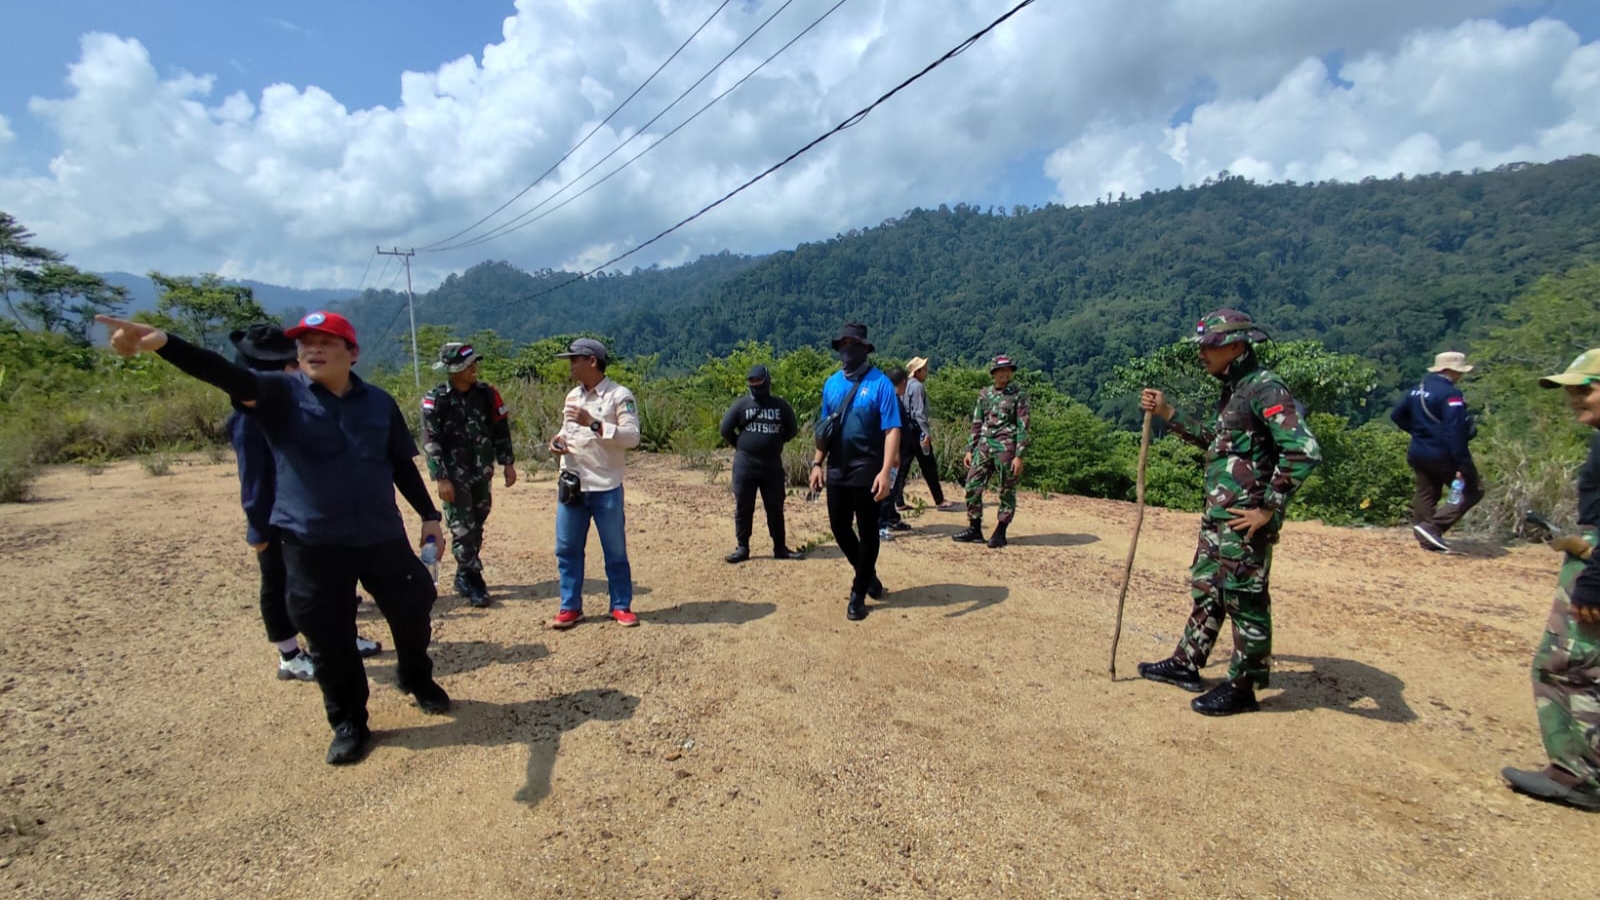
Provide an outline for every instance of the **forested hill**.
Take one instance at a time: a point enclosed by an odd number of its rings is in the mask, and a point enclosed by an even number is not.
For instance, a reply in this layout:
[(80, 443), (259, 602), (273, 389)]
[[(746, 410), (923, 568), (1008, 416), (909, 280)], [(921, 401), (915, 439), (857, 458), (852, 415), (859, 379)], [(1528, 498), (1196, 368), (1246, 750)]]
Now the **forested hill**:
[[(421, 301), (421, 319), (495, 330), (519, 340), (580, 327), (613, 335), (622, 354), (660, 353), (667, 365), (694, 365), (744, 339), (768, 340), (780, 350), (819, 343), (845, 318), (867, 322), (880, 351), (970, 363), (1003, 351), (1052, 374), (1060, 387), (1093, 405), (1113, 366), (1183, 336), (1205, 310), (1226, 304), (1250, 311), (1279, 338), (1318, 338), (1334, 349), (1370, 357), (1396, 385), (1437, 349), (1474, 335), (1509, 298), (1535, 279), (1600, 255), (1600, 157), (1585, 156), (1545, 165), (1512, 165), (1490, 172), (1305, 185), (1258, 185), (1227, 173), (1203, 185), (1088, 206), (985, 211), (967, 205), (913, 211), (898, 219), (756, 260), (731, 256), (665, 295), (666, 276), (704, 266), (620, 275), (462, 318), (476, 307), (468, 286), (489, 295), (488, 276), (530, 278), (509, 266), (478, 267)], [(362, 302), (395, 309), (371, 292)], [(589, 299), (591, 286), (608, 299)]]

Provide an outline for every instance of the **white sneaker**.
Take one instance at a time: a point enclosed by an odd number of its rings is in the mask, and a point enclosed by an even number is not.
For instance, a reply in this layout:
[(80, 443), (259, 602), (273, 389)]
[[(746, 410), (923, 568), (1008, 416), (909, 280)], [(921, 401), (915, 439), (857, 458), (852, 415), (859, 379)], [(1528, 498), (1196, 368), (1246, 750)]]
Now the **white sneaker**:
[(894, 540), (893, 532), (886, 528), (880, 528), (879, 532), (880, 542), (890, 542)]
[(368, 658), (381, 652), (382, 648), (382, 643), (367, 639), (358, 635), (356, 639), (356, 648), (359, 656), (363, 658)]
[(280, 657), (277, 673), (278, 680), (289, 680), (312, 681), (315, 676), (314, 666), (307, 652), (302, 651), (291, 659), (285, 660)]

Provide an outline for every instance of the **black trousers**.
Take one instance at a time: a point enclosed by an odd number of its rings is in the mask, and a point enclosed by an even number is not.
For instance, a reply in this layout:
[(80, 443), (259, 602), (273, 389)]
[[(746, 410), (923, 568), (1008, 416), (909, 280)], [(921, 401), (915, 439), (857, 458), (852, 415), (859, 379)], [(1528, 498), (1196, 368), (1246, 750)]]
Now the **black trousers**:
[(871, 487), (851, 487), (831, 485), (827, 485), (827, 504), (831, 530), (837, 544), (854, 569), (851, 593), (863, 596), (876, 580), (875, 568), (880, 549), (879, 526), (880, 504), (874, 499)]
[(287, 608), (285, 564), (281, 534), (274, 532), (267, 542), (266, 548), (256, 554), (261, 575), (259, 600), (262, 619), (269, 641), (276, 643), (294, 638), (298, 632), (290, 619)]
[(1469, 464), (1461, 473), (1464, 483), (1462, 502), (1458, 505), (1439, 505), (1440, 498), (1446, 494), (1457, 470), (1447, 465), (1416, 460), (1408, 460), (1415, 474), (1415, 486), (1412, 517), (1413, 524), (1431, 526), (1442, 536), (1485, 496), (1480, 476), (1474, 465)]
[(396, 651), (398, 682), (403, 691), (432, 681), (432, 662), (427, 650), (431, 635), (430, 613), (437, 594), (425, 567), (404, 538), (368, 547), (309, 545), (287, 534), (282, 538), (287, 581), (287, 608), (292, 625), (306, 637), (330, 727), (345, 723), (366, 725), (369, 691), (364, 666), (356, 648), (356, 582), (365, 587), (388, 622)]
[(922, 475), (926, 482), (935, 505), (941, 505), (946, 501), (939, 478), (938, 465), (931, 447), (924, 453), (919, 439), (911, 445), (912, 454), (908, 456), (903, 443), (901, 473), (895, 498), (895, 502), (903, 502), (903, 488), (909, 474), (910, 464), (912, 457), (917, 462)]
[(732, 486), (735, 497), (734, 521), (737, 544), (741, 547), (748, 547), (753, 530), (753, 519), (756, 496), (759, 491), (765, 512), (769, 534), (775, 549), (787, 546), (784, 516), (786, 477), (781, 457), (765, 460), (739, 453), (735, 458), (732, 473)]

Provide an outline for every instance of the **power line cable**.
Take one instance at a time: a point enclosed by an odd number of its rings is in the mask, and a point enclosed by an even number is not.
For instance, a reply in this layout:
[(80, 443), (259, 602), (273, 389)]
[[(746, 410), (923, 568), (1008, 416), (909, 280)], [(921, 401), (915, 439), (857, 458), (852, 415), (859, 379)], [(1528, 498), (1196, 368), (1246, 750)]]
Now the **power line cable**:
[(361, 279), (355, 292), (359, 296), (366, 282), (367, 276), (370, 272), (371, 267), (377, 256), (376, 250), (370, 255)]
[(724, 0), (713, 13), (664, 61), (595, 127), (559, 159), (524, 188), (497, 208), (462, 230), (418, 249), (426, 250), (456, 239), (478, 227), (505, 209), (528, 192), (580, 149), (664, 70), (729, 4), (732, 0)]
[(838, 133), (859, 123), (878, 107), (907, 87), (966, 50), (1023, 9), (1034, 4), (1038, 0), (1022, 0), (1008, 11), (860, 110), (849, 116), (833, 128), (809, 142), (780, 161), (701, 209), (633, 248), (591, 269), (552, 287), (494, 306), (508, 306), (544, 296), (583, 280), (637, 253), (724, 203)]
[(546, 204), (593, 171), (644, 133), (652, 125), (684, 99), (770, 24), (774, 19), (792, 4), (795, 0), (786, 0), (783, 4), (763, 21), (758, 27), (668, 105), (638, 128), (635, 132), (598, 160), (582, 173), (535, 206), (485, 233), (457, 244), (446, 246), (438, 246), (439, 242), (420, 249), (429, 252), (442, 252), (477, 245), (513, 230), (513, 226)]
[[(708, 102), (682, 122), (625, 162), (582, 190), (541, 214), (518, 224), (513, 224), (536, 211), (575, 184), (609, 158), (609, 154), (554, 193), (519, 216), (488, 233), (450, 247), (437, 248), (436, 252), (471, 247), (522, 229), (556, 212), (603, 184), (644, 156), (660, 146), (748, 80), (821, 23), (848, 0), (840, 0), (798, 34), (729, 87)], [(616, 149), (621, 150), (631, 138)]]

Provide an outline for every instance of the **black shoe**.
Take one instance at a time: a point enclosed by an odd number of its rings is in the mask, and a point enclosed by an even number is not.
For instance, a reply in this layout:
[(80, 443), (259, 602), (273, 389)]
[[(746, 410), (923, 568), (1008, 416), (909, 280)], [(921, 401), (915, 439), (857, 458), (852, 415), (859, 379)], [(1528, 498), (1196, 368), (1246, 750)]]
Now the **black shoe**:
[(419, 708), (426, 713), (437, 715), (447, 713), (451, 707), (451, 701), (444, 689), (430, 678), (425, 684), (415, 688), (402, 684), (400, 688), (403, 693), (411, 694)]
[(474, 592), (473, 587), (465, 572), (457, 572), (453, 581), (453, 588), (459, 596), (466, 598), (470, 601)]
[(885, 595), (886, 590), (880, 579), (875, 576), (873, 582), (867, 591), (867, 596), (875, 600), (881, 599)]
[(888, 526), (892, 531), (905, 532), (913, 530), (911, 525), (902, 519), (894, 522)]
[(372, 734), (366, 726), (352, 723), (342, 723), (334, 729), (335, 736), (330, 744), (325, 761), (330, 765), (345, 765), (359, 762), (367, 754)]
[(1002, 522), (997, 524), (993, 533), (987, 544), (988, 548), (997, 549), (1005, 547), (1007, 543), (1006, 533), (1009, 522)]
[(867, 615), (868, 611), (863, 598), (859, 593), (852, 592), (849, 598), (846, 615), (848, 620), (853, 621), (862, 621)]
[(1450, 553), (1452, 549), (1440, 534), (1430, 525), (1420, 525), (1413, 525), (1413, 531), (1420, 545), (1423, 549), (1431, 552)]
[(779, 560), (802, 561), (805, 559), (804, 555), (785, 546), (780, 545), (774, 549), (773, 557)]
[(1241, 713), (1258, 711), (1259, 707), (1253, 689), (1237, 687), (1230, 682), (1225, 682), (1191, 702), (1192, 710), (1202, 714), (1212, 716), (1226, 716)]
[(982, 531), (981, 520), (971, 518), (967, 529), (951, 536), (953, 541), (964, 543), (983, 543), (985, 539)]
[(1589, 811), (1600, 811), (1600, 795), (1578, 788), (1576, 777), (1554, 766), (1550, 766), (1540, 771), (1528, 771), (1511, 768), (1504, 768), (1501, 774), (1515, 791), (1546, 801), (1562, 804)]
[(1141, 677), (1154, 681), (1173, 685), (1192, 692), (1199, 693), (1205, 688), (1197, 670), (1175, 656), (1159, 662), (1142, 662), (1138, 664), (1138, 671)]
[(742, 562), (750, 558), (749, 546), (741, 545), (725, 556), (725, 561), (731, 564)]

